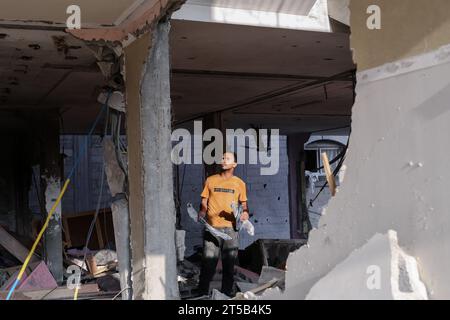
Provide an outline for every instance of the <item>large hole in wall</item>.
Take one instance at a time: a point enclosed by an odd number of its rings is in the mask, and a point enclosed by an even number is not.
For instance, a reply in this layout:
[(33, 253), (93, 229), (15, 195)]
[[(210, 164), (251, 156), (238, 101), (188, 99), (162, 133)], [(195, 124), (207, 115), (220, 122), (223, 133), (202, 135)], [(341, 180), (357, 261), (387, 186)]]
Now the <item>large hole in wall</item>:
[[(171, 34), (171, 58), (172, 69), (171, 94), (174, 117), (174, 129), (183, 128), (193, 133), (195, 121), (202, 121), (203, 128), (256, 130), (265, 129), (279, 129), (279, 151), (280, 166), (276, 174), (268, 176), (261, 175), (261, 163), (239, 165), (235, 173), (246, 182), (252, 221), (255, 226), (255, 237), (243, 235), (241, 239), (241, 250), (245, 250), (259, 239), (306, 239), (311, 229), (317, 227), (322, 212), (331, 198), (329, 187), (322, 188), (326, 181), (321, 155), (324, 151), (330, 160), (332, 171), (338, 167), (346, 149), (350, 134), (351, 113), (354, 97), (356, 67), (353, 63), (349, 40), (350, 28), (333, 20), (333, 32), (328, 33), (173, 20)], [(207, 174), (202, 164), (182, 164), (175, 167), (176, 203), (178, 207), (179, 228), (186, 230), (187, 256), (199, 251), (202, 245), (202, 228), (191, 221), (187, 213), (186, 204), (190, 201), (197, 209), (200, 204), (200, 194)], [(196, 147), (192, 144), (192, 156), (202, 152), (201, 144)], [(336, 183), (339, 188), (341, 173), (337, 172)]]

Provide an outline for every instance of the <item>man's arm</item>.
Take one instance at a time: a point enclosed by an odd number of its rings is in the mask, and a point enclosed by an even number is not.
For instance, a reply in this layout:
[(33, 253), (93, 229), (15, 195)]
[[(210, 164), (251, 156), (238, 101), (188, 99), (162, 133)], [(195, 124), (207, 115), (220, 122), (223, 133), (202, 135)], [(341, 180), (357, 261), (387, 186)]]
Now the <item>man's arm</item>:
[(201, 206), (201, 208), (199, 212), (199, 219), (201, 218), (205, 218), (207, 212), (208, 198), (202, 197)]

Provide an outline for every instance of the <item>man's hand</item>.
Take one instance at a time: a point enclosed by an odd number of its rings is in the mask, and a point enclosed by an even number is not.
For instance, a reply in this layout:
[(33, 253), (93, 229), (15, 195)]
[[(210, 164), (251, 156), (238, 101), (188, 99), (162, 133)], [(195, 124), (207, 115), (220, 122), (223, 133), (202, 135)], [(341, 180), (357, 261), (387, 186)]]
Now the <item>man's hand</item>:
[(206, 213), (208, 209), (207, 210), (208, 203), (208, 199), (206, 198), (202, 198), (201, 204), (201, 208), (200, 208), (198, 216), (198, 218), (199, 222), (201, 218), (205, 218), (206, 217)]
[(246, 201), (241, 203), (243, 211), (240, 217), (241, 222), (248, 220), (249, 220), (249, 210), (247, 204), (247, 202)]
[(204, 211), (199, 211), (198, 216), (198, 220), (202, 219), (200, 218), (205, 218), (206, 216), (206, 212)]
[(240, 219), (242, 222), (248, 220), (249, 220), (249, 215), (248, 211), (243, 211), (240, 217)]

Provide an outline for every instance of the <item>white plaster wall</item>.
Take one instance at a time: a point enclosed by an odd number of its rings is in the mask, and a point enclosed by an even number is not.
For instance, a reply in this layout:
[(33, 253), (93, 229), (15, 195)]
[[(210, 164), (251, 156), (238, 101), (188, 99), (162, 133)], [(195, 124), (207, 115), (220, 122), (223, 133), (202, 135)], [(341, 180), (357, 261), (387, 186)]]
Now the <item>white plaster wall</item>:
[(450, 160), (449, 140), (450, 134), (450, 50), (443, 49), (427, 55), (388, 65), (358, 76), (357, 97), (352, 116), (352, 134), (346, 162), (347, 170), (346, 177), (336, 197), (331, 200), (326, 214), (321, 218), (319, 230), (311, 231), (308, 245), (291, 254), (287, 263), (286, 291), (282, 297), (289, 299), (303, 299), (312, 285), (327, 274), (333, 267), (344, 259), (355, 249), (359, 248), (376, 233), (384, 233), (391, 229), (398, 231), (399, 244), (410, 254), (418, 259), (422, 279), (426, 285), (432, 299), (450, 299), (450, 235), (448, 231), (450, 227), (450, 200), (447, 183), (450, 179), (448, 167)]

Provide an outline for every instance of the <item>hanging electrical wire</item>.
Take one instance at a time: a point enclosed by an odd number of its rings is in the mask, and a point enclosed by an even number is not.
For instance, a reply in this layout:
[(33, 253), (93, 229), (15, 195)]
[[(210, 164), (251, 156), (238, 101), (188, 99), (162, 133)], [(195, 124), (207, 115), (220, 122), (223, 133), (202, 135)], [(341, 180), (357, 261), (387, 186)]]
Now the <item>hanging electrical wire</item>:
[[(87, 266), (86, 257), (87, 259), (88, 246), (100, 211), (101, 201), (102, 201), (104, 185), (105, 175), (105, 164), (103, 160), (102, 165), (102, 170), (100, 180), (100, 189), (99, 194), (97, 200), (95, 212), (94, 216), (92, 220), (86, 236), (85, 244), (83, 249), (84, 251), (82, 263), (85, 263)], [(108, 134), (108, 131), (110, 119), (110, 110), (108, 107), (107, 110), (105, 124), (102, 139)], [(78, 284), (75, 289), (73, 300), (78, 300), (78, 292), (80, 287), (80, 283), (81, 279), (79, 279)]]

